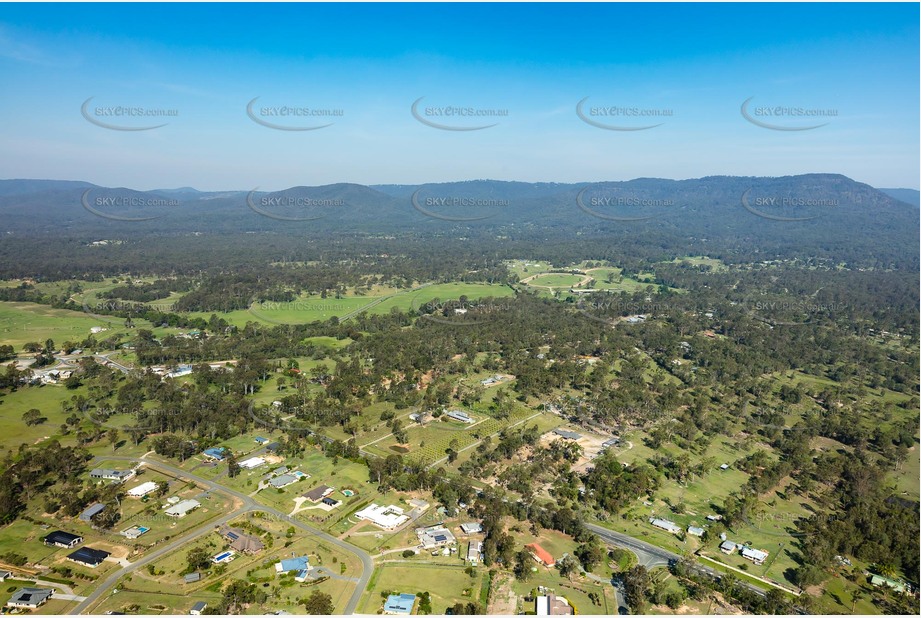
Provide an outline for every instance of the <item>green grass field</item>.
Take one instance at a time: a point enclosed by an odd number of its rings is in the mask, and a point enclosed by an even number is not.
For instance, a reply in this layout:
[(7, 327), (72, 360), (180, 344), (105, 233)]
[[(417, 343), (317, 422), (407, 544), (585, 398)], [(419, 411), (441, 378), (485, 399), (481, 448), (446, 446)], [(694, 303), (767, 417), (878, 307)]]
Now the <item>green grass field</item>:
[[(405, 312), (418, 307), (435, 299), (452, 300), (465, 296), (472, 300), (491, 296), (499, 298), (513, 295), (513, 291), (506, 286), (486, 284), (448, 283), (431, 285), (417, 291), (405, 290), (378, 296), (347, 296), (338, 299), (304, 295), (292, 302), (273, 302), (255, 303), (247, 310), (240, 310), (218, 314), (233, 325), (242, 326), (249, 322), (257, 322), (283, 324), (303, 324), (315, 321), (323, 321), (336, 317), (340, 318), (365, 309), (371, 314), (385, 314), (395, 308)], [(190, 315), (208, 319), (213, 312), (191, 312)]]
[(431, 595), (433, 614), (442, 614), (456, 603), (477, 601), (484, 576), (482, 570), (475, 571), (475, 578), (471, 577), (465, 573), (463, 560), (455, 559), (456, 565), (436, 564), (426, 561), (415, 563), (389, 563), (377, 567), (362, 601), (359, 605), (359, 613), (376, 614), (383, 604), (381, 593), (385, 592), (414, 594), (427, 591)]
[(580, 275), (575, 275), (560, 273), (547, 273), (536, 276), (526, 284), (535, 287), (540, 286), (558, 288), (568, 288), (576, 285), (585, 278)]

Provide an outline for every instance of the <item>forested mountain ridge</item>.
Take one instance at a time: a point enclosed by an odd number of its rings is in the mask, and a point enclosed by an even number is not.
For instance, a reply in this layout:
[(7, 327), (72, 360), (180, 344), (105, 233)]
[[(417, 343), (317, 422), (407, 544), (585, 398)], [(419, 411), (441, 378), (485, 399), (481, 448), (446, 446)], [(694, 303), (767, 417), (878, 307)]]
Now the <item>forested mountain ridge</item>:
[[(433, 241), (445, 254), (490, 256), (494, 261), (527, 254), (548, 259), (668, 259), (682, 255), (709, 255), (733, 262), (751, 263), (783, 259), (819, 260), (854, 268), (918, 270), (919, 209), (867, 185), (836, 174), (811, 174), (776, 178), (715, 176), (688, 180), (642, 178), (624, 182), (565, 184), (477, 180), (442, 184), (367, 186), (345, 183), (313, 187), (300, 186), (274, 192), (236, 190), (221, 192), (182, 190), (138, 191), (66, 181), (0, 180), (0, 231), (5, 235), (0, 255), (10, 268), (3, 276), (27, 276), (44, 272), (60, 275), (86, 261), (100, 268), (99, 252), (121, 270), (143, 269), (154, 258), (166, 269), (200, 269), (277, 261), (349, 259), (357, 255), (429, 256)], [(91, 246), (100, 240), (119, 240), (118, 245)], [(535, 244), (548, 254), (534, 255)], [(208, 246), (214, 251), (190, 251)]]

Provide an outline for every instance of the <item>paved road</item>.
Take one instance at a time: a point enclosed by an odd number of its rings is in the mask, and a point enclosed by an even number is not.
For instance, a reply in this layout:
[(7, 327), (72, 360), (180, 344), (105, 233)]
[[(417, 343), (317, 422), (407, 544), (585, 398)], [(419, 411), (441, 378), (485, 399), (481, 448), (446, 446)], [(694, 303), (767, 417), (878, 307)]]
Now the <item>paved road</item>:
[(93, 356), (94, 358), (100, 360), (104, 364), (108, 363), (108, 364), (117, 369), (123, 373), (127, 374), (131, 372), (132, 368), (122, 364), (109, 358), (110, 355), (114, 354), (114, 352), (107, 352), (109, 353), (95, 354)]
[(667, 566), (670, 562), (680, 559), (679, 555), (668, 551), (622, 533), (616, 532), (592, 523), (585, 523), (586, 527), (604, 540), (614, 545), (628, 549), (637, 555), (639, 564), (649, 569), (661, 566)]
[(362, 563), (362, 572), (350, 599), (343, 611), (344, 615), (354, 613), (370, 579), (374, 567), (370, 555), (362, 550), (318, 529), (314, 528), (301, 520), (289, 516), (273, 508), (257, 503), (252, 497), (207, 479), (202, 478), (174, 466), (159, 461), (142, 458), (117, 456), (104, 456), (99, 460), (141, 462), (150, 467), (168, 472), (174, 476), (191, 480), (217, 493), (223, 493), (239, 500), (242, 506), (215, 521), (208, 522), (167, 545), (147, 554), (139, 560), (109, 576), (88, 598), (70, 612), (77, 615), (90, 607), (125, 575), (185, 545), (191, 540), (213, 531), (214, 527), (226, 523), (242, 514), (249, 512), (262, 512), (267, 513), (329, 543), (337, 546), (344, 551), (356, 555)]
[[(682, 556), (625, 534), (607, 529), (596, 524), (586, 523), (586, 527), (600, 537), (604, 541), (616, 546), (628, 549), (637, 555), (639, 564), (644, 566), (648, 569), (660, 566), (667, 566), (670, 562), (679, 560)], [(724, 575), (721, 571), (696, 563), (695, 570), (700, 574), (717, 580)], [(743, 581), (738, 581), (738, 585), (743, 586), (764, 597), (765, 592), (762, 588)]]

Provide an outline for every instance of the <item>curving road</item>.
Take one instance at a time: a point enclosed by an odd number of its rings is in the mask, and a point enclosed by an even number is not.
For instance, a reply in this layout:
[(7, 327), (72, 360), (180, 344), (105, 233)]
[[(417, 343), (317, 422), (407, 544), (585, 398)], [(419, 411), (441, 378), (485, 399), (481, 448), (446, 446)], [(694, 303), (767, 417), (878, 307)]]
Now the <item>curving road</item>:
[(83, 601), (69, 613), (75, 615), (84, 612), (95, 603), (124, 576), (187, 544), (192, 540), (213, 531), (214, 527), (228, 522), (246, 512), (262, 512), (267, 513), (358, 557), (362, 564), (362, 576), (355, 578), (356, 587), (343, 611), (344, 615), (354, 613), (367, 586), (374, 568), (372, 560), (368, 553), (329, 534), (313, 527), (274, 508), (257, 503), (252, 497), (207, 479), (202, 478), (174, 466), (155, 460), (143, 458), (106, 455), (98, 460), (140, 462), (151, 468), (163, 470), (177, 477), (193, 481), (212, 491), (230, 496), (240, 501), (241, 506), (215, 521), (211, 521), (185, 534), (180, 538), (147, 554), (142, 558), (115, 572), (108, 577)]
[[(592, 523), (586, 523), (585, 527), (600, 537), (603, 541), (616, 546), (628, 549), (637, 555), (639, 564), (644, 566), (648, 569), (661, 566), (667, 566), (671, 563), (681, 559), (680, 555), (619, 532), (613, 531)], [(695, 570), (700, 574), (717, 580), (724, 575), (721, 571), (695, 562)], [(764, 589), (744, 581), (738, 580), (737, 585), (743, 586), (762, 596), (766, 594)]]

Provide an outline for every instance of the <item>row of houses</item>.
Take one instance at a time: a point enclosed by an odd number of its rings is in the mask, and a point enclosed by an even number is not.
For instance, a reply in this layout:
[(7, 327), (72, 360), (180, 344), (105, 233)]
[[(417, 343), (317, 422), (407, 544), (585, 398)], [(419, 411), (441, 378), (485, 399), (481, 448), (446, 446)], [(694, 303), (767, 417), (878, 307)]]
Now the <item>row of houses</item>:
[[(83, 547), (69, 554), (66, 558), (71, 561), (94, 569), (112, 554), (108, 552), (90, 547)], [(50, 533), (41, 539), (44, 545), (68, 549), (72, 549), (84, 541), (82, 536), (63, 531), (57, 530)]]

